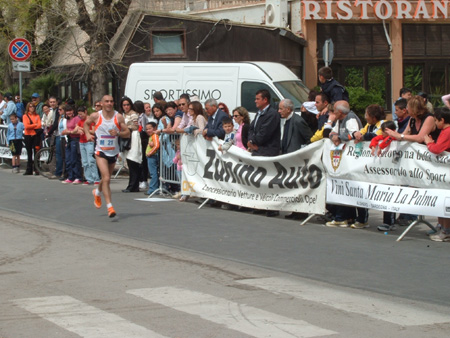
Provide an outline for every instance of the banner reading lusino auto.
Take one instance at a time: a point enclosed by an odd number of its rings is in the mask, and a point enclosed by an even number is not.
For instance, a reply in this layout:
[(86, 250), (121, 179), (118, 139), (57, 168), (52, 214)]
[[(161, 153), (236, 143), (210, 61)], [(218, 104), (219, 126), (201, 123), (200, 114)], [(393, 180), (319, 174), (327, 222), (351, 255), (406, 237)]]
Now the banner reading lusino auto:
[(234, 146), (226, 153), (222, 154), (218, 149), (219, 144), (217, 140), (207, 141), (202, 137), (184, 135), (181, 140), (181, 153), (183, 165), (183, 192), (194, 196), (213, 199), (219, 201), (247, 207), (260, 209), (305, 212), (319, 214), (325, 214), (325, 175), (321, 161), (322, 147), (322, 141), (312, 144), (294, 153), (273, 157), (253, 157), (247, 152)]
[(450, 153), (435, 155), (429, 152), (426, 146), (409, 142), (393, 142), (390, 147), (380, 156), (372, 156), (367, 142), (365, 142), (360, 156), (355, 155), (355, 146), (354, 142), (348, 142), (342, 150), (338, 150), (328, 139), (324, 144), (323, 162), (327, 173), (327, 203), (351, 205), (386, 211), (398, 212), (433, 216), (450, 217), (450, 196), (448, 192), (450, 188)]

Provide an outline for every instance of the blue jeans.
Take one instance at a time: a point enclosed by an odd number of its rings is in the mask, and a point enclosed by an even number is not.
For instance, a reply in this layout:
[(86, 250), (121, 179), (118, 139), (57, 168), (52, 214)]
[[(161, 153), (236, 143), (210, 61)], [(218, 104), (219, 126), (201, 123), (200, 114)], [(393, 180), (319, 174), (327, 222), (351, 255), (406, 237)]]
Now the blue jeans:
[(62, 176), (63, 170), (63, 160), (61, 144), (61, 138), (60, 136), (56, 136), (55, 139), (55, 146), (56, 164), (56, 168), (55, 175), (58, 176)]
[(72, 181), (76, 179), (82, 180), (81, 169), (81, 165), (79, 153), (79, 138), (73, 138), (67, 143), (66, 154), (66, 162), (68, 175), (68, 179)]
[(147, 161), (149, 173), (151, 178), (150, 181), (149, 188), (147, 192), (149, 194), (153, 193), (153, 192), (159, 188), (159, 179), (158, 172), (159, 162), (159, 158), (158, 154), (157, 154), (150, 157), (147, 157)]
[(99, 177), (95, 158), (93, 157), (94, 151), (94, 142), (88, 142), (86, 143), (80, 143), (80, 148), (82, 167), (83, 165), (85, 179), (90, 183), (92, 183), (100, 181)]

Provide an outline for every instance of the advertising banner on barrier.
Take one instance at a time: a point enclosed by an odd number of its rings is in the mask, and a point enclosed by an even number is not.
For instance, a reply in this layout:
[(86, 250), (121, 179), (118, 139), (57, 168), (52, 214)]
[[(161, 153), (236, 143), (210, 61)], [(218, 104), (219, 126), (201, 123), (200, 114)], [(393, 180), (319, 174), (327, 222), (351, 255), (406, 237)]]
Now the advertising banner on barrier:
[(324, 144), (323, 164), (327, 171), (327, 203), (349, 205), (386, 211), (435, 216), (450, 217), (450, 199), (447, 192), (450, 187), (449, 167), (450, 153), (444, 153), (437, 155), (430, 153), (425, 146), (416, 143), (406, 142), (392, 142), (390, 148), (379, 157), (371, 155), (368, 142), (364, 142), (360, 156), (356, 156), (354, 142), (348, 142), (343, 149), (337, 149), (328, 139)]
[(422, 188), (450, 189), (450, 153), (445, 152), (441, 154), (437, 155), (430, 153), (426, 146), (411, 142), (400, 142), (394, 141), (380, 157), (371, 155), (371, 151), (369, 147), (369, 142), (362, 142), (363, 146), (360, 157), (355, 155), (355, 145), (353, 141), (347, 142), (342, 150), (335, 150), (336, 148), (329, 139), (324, 144), (323, 163), (329, 177), (357, 181), (410, 186)]
[(321, 214), (325, 214), (325, 201), (326, 179), (321, 160), (322, 148), (322, 141), (312, 144), (294, 153), (273, 157), (252, 157), (251, 154), (237, 147), (232, 146), (227, 153), (223, 154), (218, 150), (219, 142), (216, 138), (210, 142), (201, 137), (183, 135), (181, 139), (181, 153), (183, 165), (183, 192), (194, 196), (212, 199), (236, 205), (259, 209), (291, 211)]
[(327, 178), (327, 203), (338, 204), (342, 204), (391, 212), (411, 214), (418, 214), (426, 216), (445, 217), (450, 217), (450, 197), (447, 191), (442, 189), (428, 189), (386, 185), (379, 183), (374, 183), (351, 181), (333, 178)]

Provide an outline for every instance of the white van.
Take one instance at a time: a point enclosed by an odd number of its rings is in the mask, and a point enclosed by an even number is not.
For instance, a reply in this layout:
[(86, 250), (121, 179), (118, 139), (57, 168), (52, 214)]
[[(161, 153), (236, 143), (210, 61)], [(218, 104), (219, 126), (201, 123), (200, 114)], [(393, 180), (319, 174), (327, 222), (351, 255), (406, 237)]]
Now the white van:
[(183, 92), (198, 97), (202, 104), (210, 97), (226, 104), (231, 110), (238, 106), (243, 106), (250, 112), (256, 112), (256, 107), (254, 101), (256, 92), (261, 89), (267, 89), (271, 93), (272, 103), (277, 104), (282, 98), (290, 98), (294, 103), (296, 111), (300, 110), (301, 104), (307, 100), (309, 90), (305, 86), (292, 71), (282, 64), (269, 62), (157, 62), (146, 62), (131, 64), (128, 74), (124, 94), (134, 100), (153, 103), (152, 94), (157, 91), (161, 92), (166, 102), (178, 99)]

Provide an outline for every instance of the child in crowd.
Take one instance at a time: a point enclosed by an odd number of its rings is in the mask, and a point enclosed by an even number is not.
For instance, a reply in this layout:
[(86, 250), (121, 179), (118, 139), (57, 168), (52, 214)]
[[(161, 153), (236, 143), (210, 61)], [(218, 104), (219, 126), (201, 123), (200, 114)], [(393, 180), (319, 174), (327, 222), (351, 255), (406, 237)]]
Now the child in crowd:
[[(364, 128), (360, 130), (353, 133), (353, 136), (356, 144), (363, 141), (370, 141), (374, 138), (382, 133), (380, 126), (384, 122), (383, 120), (385, 117), (384, 109), (380, 105), (372, 104), (367, 107), (365, 111), (365, 118), (367, 122)], [(369, 214), (367, 208), (357, 207), (357, 221), (351, 224), (351, 228), (356, 229), (361, 229), (369, 227), (368, 220)]]
[(219, 145), (218, 150), (222, 152), (222, 153), (226, 153), (235, 142), (235, 135), (236, 131), (234, 130), (234, 126), (233, 121), (229, 118), (224, 118), (222, 121), (222, 125), (224, 130), (226, 134), (224, 139), (224, 143), (221, 145)]
[[(445, 151), (450, 152), (450, 109), (446, 108), (442, 108), (441, 110), (436, 110), (434, 118), (435, 118), (436, 127), (441, 130), (441, 132), (436, 142), (435, 143), (430, 135), (425, 136), (424, 141), (427, 146), (429, 151), (435, 154), (439, 154)], [(438, 217), (438, 221), (442, 228), (438, 234), (430, 235), (430, 239), (434, 241), (445, 242), (450, 242), (450, 218)]]
[(381, 125), (383, 123), (386, 116), (384, 110), (381, 106), (376, 104), (372, 104), (367, 107), (365, 113), (365, 118), (367, 122), (364, 128), (359, 131), (355, 132), (354, 135), (355, 143), (362, 141), (371, 141), (373, 138), (382, 134)]
[[(182, 178), (182, 162), (180, 148), (180, 139), (176, 139), (175, 142), (176, 150), (176, 154), (174, 158), (173, 159), (173, 163), (175, 163), (177, 167), (177, 177), (180, 182), (181, 182)], [(174, 197), (175, 199), (179, 198), (179, 200), (183, 202), (187, 200), (189, 196), (185, 195), (182, 195), (179, 191)]]
[(154, 122), (148, 122), (146, 126), (146, 132), (149, 137), (148, 146), (147, 144), (146, 153), (149, 173), (150, 175), (150, 182), (148, 190), (145, 195), (150, 195), (159, 188), (159, 178), (158, 174), (159, 160), (159, 152), (160, 144), (159, 137), (156, 133), (157, 129), (157, 124)]
[(176, 153), (175, 157), (173, 159), (173, 163), (175, 163), (177, 167), (177, 177), (179, 181), (181, 181), (182, 169), (182, 162), (180, 150), (180, 139), (176, 139), (175, 141)]
[(391, 121), (387, 121), (381, 124), (381, 128), (382, 134), (375, 137), (372, 140), (369, 147), (370, 147), (372, 155), (375, 155), (375, 152), (378, 147), (377, 156), (381, 156), (381, 151), (390, 145), (393, 140), (395, 140), (396, 139), (390, 136), (385, 132), (386, 128), (388, 128), (392, 130), (396, 130), (396, 126), (395, 122)]
[(8, 126), (7, 135), (7, 141), (9, 145), (10, 150), (12, 154), (12, 173), (20, 173), (20, 156), (22, 151), (23, 143), (23, 138), (24, 126), (22, 122), (20, 122), (16, 114), (12, 113), (9, 117), (10, 121), (11, 121)]

